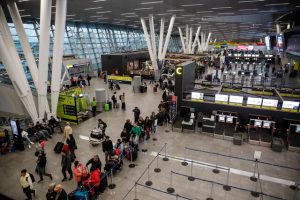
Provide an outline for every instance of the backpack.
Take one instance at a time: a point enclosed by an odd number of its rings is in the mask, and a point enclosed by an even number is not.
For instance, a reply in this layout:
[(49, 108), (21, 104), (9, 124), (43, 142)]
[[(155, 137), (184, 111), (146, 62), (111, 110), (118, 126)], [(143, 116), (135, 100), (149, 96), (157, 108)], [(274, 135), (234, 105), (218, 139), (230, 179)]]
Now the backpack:
[(116, 100), (115, 95), (114, 94), (111, 98), (113, 102), (114, 101)]
[[(36, 182), (35, 181), (35, 178), (33, 174), (29, 173), (32, 183)], [(28, 181), (28, 176), (26, 179), (27, 183)]]

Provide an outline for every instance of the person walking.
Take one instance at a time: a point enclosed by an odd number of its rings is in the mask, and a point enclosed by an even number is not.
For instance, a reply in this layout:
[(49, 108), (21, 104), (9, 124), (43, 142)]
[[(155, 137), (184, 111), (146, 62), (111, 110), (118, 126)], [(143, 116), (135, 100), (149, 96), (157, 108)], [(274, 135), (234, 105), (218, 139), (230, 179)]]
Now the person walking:
[(35, 197), (35, 190), (33, 188), (33, 181), (30, 175), (25, 168), (21, 172), (20, 180), (20, 184), (23, 190), (23, 191), (27, 198), (27, 200), (32, 200), (32, 194), (31, 196), (32, 192)]
[(93, 101), (91, 102), (92, 112), (94, 118), (96, 114), (96, 107), (97, 103), (95, 97), (93, 97)]
[(106, 163), (108, 161), (108, 157), (109, 155), (113, 150), (113, 145), (112, 141), (111, 141), (109, 136), (106, 136), (105, 142), (104, 140), (102, 144), (102, 149), (105, 154), (105, 159)]
[(47, 173), (46, 172), (45, 170), (47, 161), (46, 154), (45, 155), (44, 151), (36, 151), (35, 156), (37, 156), (37, 164), (36, 168), (40, 177), (40, 180), (38, 182), (39, 184), (42, 180), (43, 182), (43, 175), (48, 176), (52, 181), (53, 179), (53, 178), (51, 174)]
[(116, 108), (117, 104), (116, 92), (114, 92), (111, 98), (111, 99), (113, 103), (113, 108)]
[(62, 185), (59, 184), (55, 186), (54, 191), (56, 192), (56, 196), (55, 200), (68, 200), (68, 196), (66, 192), (63, 188)]
[(105, 130), (106, 132), (107, 125), (102, 119), (98, 119), (98, 127), (97, 125), (98, 129), (101, 129), (103, 134), (105, 135)]
[(55, 200), (56, 198), (56, 191), (55, 193), (54, 189), (56, 185), (55, 183), (50, 183), (48, 186), (48, 190), (46, 194), (46, 200)]
[(69, 151), (62, 151), (61, 153), (62, 157), (61, 164), (62, 168), (62, 172), (64, 177), (62, 180), (62, 182), (66, 181), (67, 179), (66, 171), (68, 171), (68, 172), (70, 176), (69, 180), (72, 180), (73, 176), (71, 166), (71, 156)]
[(75, 153), (75, 149), (77, 149), (77, 147), (75, 139), (72, 134), (73, 132), (69, 122), (67, 122), (65, 127), (64, 128), (64, 132), (63, 141), (64, 139), (67, 144), (68, 144), (70, 152), (72, 153), (73, 159), (77, 158), (76, 157)]
[(88, 86), (90, 86), (91, 77), (88, 73), (87, 75), (87, 78)]
[(121, 106), (122, 110), (125, 110), (126, 109), (125, 98), (125, 93), (122, 93), (124, 94), (120, 95)]

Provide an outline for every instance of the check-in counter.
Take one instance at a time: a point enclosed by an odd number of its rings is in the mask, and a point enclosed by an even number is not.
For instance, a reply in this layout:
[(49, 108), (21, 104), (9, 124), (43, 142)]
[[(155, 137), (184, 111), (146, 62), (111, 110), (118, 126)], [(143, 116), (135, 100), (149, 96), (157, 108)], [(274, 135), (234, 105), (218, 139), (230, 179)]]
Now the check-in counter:
[(216, 125), (215, 124), (215, 119), (213, 115), (211, 118), (205, 118), (204, 116), (203, 121), (202, 128), (202, 132), (207, 133), (214, 134), (215, 132)]

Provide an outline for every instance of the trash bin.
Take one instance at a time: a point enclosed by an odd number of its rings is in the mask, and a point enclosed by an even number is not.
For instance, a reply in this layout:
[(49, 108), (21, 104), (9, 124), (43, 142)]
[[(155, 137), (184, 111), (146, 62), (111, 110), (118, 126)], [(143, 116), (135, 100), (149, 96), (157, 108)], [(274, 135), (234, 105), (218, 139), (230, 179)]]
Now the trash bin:
[(104, 110), (107, 111), (111, 110), (109, 108), (109, 104), (106, 103), (104, 106)]

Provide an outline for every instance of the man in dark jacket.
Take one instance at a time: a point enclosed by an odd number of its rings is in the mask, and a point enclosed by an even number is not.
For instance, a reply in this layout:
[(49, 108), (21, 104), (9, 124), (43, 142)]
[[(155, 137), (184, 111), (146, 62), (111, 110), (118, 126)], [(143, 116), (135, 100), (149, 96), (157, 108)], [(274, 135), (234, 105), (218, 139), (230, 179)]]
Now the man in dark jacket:
[(69, 180), (72, 180), (73, 176), (71, 166), (71, 156), (69, 151), (62, 151), (61, 153), (62, 157), (61, 164), (62, 168), (62, 172), (64, 177), (62, 180), (62, 182), (66, 181), (67, 179), (67, 178), (66, 172), (67, 170), (70, 176)]
[(56, 199), (54, 200), (68, 200), (68, 196), (66, 192), (62, 187), (63, 186), (59, 184), (55, 186), (54, 190), (56, 193)]
[(56, 191), (55, 193), (54, 189), (56, 185), (55, 183), (50, 183), (52, 184), (49, 184), (47, 193), (46, 194), (46, 199), (49, 200), (55, 200), (56, 198)]
[(103, 151), (105, 154), (105, 159), (106, 163), (108, 161), (108, 157), (111, 151), (112, 153), (113, 149), (113, 144), (109, 137), (110, 136), (106, 136), (106, 138), (104, 142), (102, 143), (102, 147)]
[(130, 120), (128, 119), (127, 119), (124, 125), (125, 130), (126, 128), (126, 130), (128, 134), (131, 130), (133, 126)]
[(86, 167), (91, 164), (91, 168), (90, 169), (94, 168), (98, 168), (101, 172), (102, 165), (101, 161), (98, 155), (94, 155), (96, 156), (92, 156), (94, 157), (92, 158), (86, 163)]
[(104, 135), (105, 133), (105, 131), (107, 127), (107, 124), (103, 121), (101, 120), (103, 119), (98, 119), (98, 129), (101, 129)]
[(134, 114), (134, 118), (136, 124), (137, 123), (140, 116), (140, 111), (138, 107), (135, 107), (133, 110)]
[(47, 161), (46, 154), (45, 155), (44, 151), (36, 151), (35, 156), (37, 156), (37, 164), (36, 168), (40, 177), (40, 181), (39, 179), (38, 183), (42, 181), (43, 181), (43, 175), (48, 176), (51, 180), (53, 179), (51, 174), (46, 173), (45, 169)]

